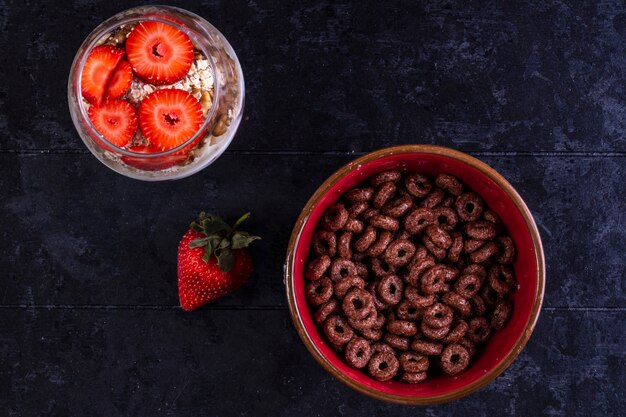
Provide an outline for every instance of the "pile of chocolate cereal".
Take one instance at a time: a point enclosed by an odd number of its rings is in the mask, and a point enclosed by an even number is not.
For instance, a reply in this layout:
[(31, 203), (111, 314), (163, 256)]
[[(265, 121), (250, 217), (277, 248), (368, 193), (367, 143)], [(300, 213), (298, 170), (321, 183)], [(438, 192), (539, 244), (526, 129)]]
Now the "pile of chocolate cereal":
[(365, 369), (376, 380), (385, 381), (395, 378), (406, 383), (419, 383), (440, 370), (449, 375), (456, 375), (467, 369), (477, 350), (498, 330), (504, 327), (512, 315), (513, 305), (508, 296), (518, 287), (512, 266), (516, 252), (514, 243), (496, 213), (488, 208), (483, 199), (452, 175), (442, 174), (434, 178), (416, 173), (404, 173), (393, 170), (375, 174), (365, 183), (344, 193), (341, 199), (325, 212), (313, 237), (310, 259), (305, 269), (307, 301), (313, 308), (315, 321), (321, 328), (327, 340), (352, 368)]

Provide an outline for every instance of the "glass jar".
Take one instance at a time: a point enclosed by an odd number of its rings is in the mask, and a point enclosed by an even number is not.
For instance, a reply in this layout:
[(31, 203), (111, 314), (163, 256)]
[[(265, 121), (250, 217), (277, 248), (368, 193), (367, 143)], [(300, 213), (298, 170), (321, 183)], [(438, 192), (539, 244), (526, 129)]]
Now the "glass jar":
[[(222, 34), (206, 20), (183, 9), (166, 6), (141, 6), (121, 12), (103, 22), (88, 36), (79, 49), (73, 61), (68, 82), (68, 99), (71, 116), (79, 135), (89, 150), (104, 164), (120, 174), (140, 180), (153, 181), (180, 179), (200, 171), (216, 160), (230, 144), (241, 121), (244, 105), (244, 80), (240, 64), (234, 51)], [(121, 28), (133, 26), (142, 21), (156, 21), (168, 24), (187, 34), (197, 50), (201, 51), (208, 62), (213, 78), (213, 89), (205, 119), (199, 130), (183, 144), (167, 151), (152, 153), (144, 153), (116, 146), (107, 140), (97, 130), (87, 114), (87, 102), (83, 99), (81, 91), (81, 77), (86, 60), (91, 50), (101, 44), (115, 42), (114, 36)]]

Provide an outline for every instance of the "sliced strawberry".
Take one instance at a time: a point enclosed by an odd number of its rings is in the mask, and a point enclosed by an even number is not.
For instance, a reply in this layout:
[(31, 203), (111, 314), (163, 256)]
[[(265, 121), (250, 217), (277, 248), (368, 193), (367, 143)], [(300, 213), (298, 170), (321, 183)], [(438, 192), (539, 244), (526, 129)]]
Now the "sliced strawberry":
[(174, 27), (164, 23), (152, 21), (143, 21), (132, 30), (126, 41), (126, 54), (135, 74), (140, 78), (155, 85), (162, 85), (171, 84), (183, 78), (189, 71), (193, 58), (193, 44), (187, 35)]
[(132, 69), (127, 60), (121, 59), (111, 77), (106, 90), (106, 97), (108, 100), (122, 97), (130, 89), (132, 81)]
[[(189, 153), (183, 152), (177, 152), (173, 154), (151, 158), (132, 156), (122, 156), (122, 161), (136, 168), (148, 171), (155, 171), (162, 170), (183, 162), (187, 159)], [(152, 154), (161, 152), (161, 150), (148, 144), (147, 146), (135, 146), (128, 148), (128, 150), (139, 153), (148, 154)]]
[(116, 146), (121, 147), (125, 146), (134, 136), (137, 130), (138, 124), (138, 120), (135, 108), (129, 102), (122, 100), (106, 101), (98, 105), (93, 105), (89, 107), (88, 116), (100, 134), (102, 134), (106, 140)]
[(139, 110), (139, 123), (141, 131), (151, 145), (163, 151), (175, 148), (188, 140), (198, 131), (204, 120), (201, 105), (197, 99), (185, 91), (177, 89), (161, 89), (153, 92), (142, 100)]
[(107, 85), (124, 54), (124, 50), (110, 45), (101, 45), (92, 49), (84, 65), (81, 77), (81, 91), (83, 96), (88, 102), (97, 104), (101, 102)]

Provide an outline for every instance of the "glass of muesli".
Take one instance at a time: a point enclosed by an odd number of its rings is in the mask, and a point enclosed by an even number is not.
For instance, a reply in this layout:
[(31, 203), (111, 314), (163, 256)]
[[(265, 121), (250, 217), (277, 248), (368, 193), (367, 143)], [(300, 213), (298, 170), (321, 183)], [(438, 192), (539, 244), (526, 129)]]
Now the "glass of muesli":
[(244, 104), (244, 82), (241, 67), (234, 51), (222, 34), (213, 26), (201, 17), (182, 9), (164, 6), (142, 6), (123, 11), (103, 22), (85, 40), (78, 51), (73, 62), (68, 83), (68, 99), (72, 120), (83, 142), (98, 159), (114, 171), (129, 177), (149, 181), (177, 179), (189, 176), (208, 166), (222, 154), (231, 142), (241, 120)]

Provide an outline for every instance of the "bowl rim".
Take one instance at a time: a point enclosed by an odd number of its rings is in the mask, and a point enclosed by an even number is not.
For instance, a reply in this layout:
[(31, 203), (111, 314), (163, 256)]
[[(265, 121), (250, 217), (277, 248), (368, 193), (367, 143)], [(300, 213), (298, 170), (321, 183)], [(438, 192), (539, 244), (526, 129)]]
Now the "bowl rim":
[[(467, 154), (450, 148), (433, 145), (400, 145), (380, 149), (366, 154), (342, 166), (323, 182), (307, 202), (296, 221), (289, 241), (284, 269), (284, 281), (290, 314), (296, 330), (308, 351), (324, 369), (341, 382), (360, 393), (388, 402), (409, 405), (431, 405), (455, 400), (475, 392), (496, 378), (514, 361), (528, 341), (536, 325), (544, 298), (546, 269), (542, 242), (532, 214), (521, 197), (510, 183), (494, 169), (485, 163)], [(520, 212), (530, 233), (536, 261), (537, 282), (533, 304), (526, 326), (511, 350), (495, 367), (474, 382), (450, 392), (432, 396), (418, 397), (400, 395), (379, 391), (350, 378), (339, 370), (321, 353), (304, 327), (295, 297), (294, 282), (295, 255), (303, 228), (311, 213), (325, 193), (347, 174), (361, 166), (378, 159), (400, 154), (432, 154), (455, 159), (478, 170), (496, 183), (513, 202)]]

